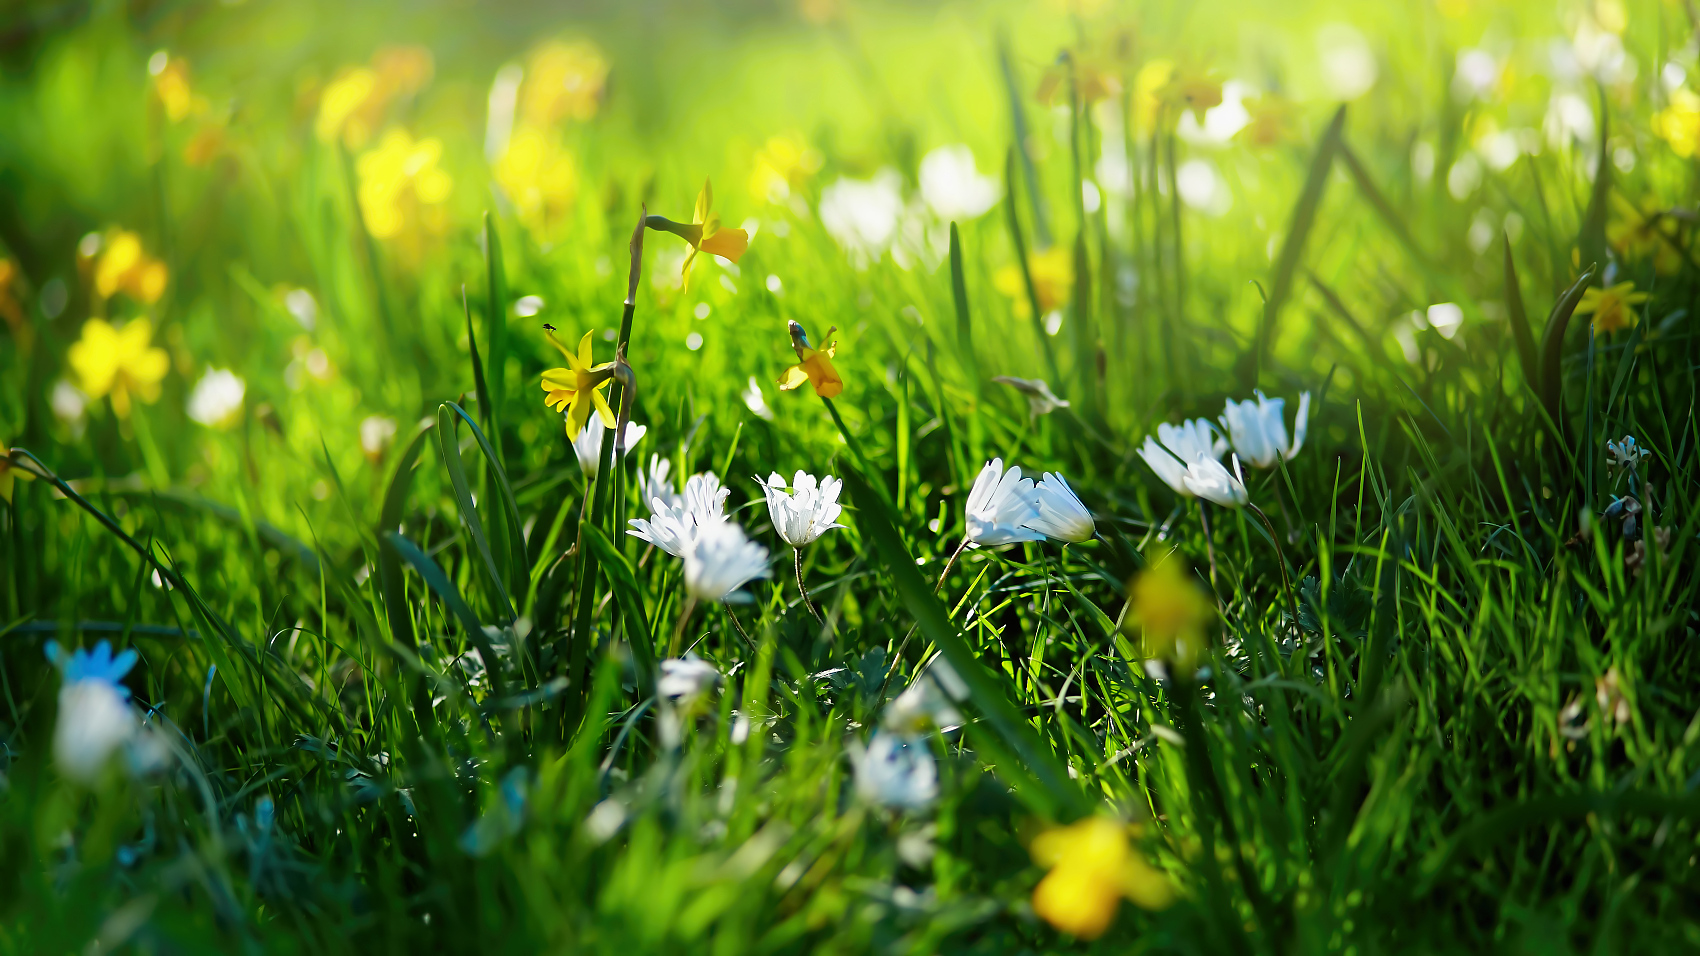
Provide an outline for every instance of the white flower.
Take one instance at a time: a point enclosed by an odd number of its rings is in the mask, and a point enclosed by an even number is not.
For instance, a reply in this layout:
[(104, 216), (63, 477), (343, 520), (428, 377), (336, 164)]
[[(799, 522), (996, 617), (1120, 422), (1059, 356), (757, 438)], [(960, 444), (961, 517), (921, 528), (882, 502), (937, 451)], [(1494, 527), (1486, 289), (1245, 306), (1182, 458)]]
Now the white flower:
[(1191, 493), (1214, 503), (1232, 508), (1241, 508), (1249, 502), (1249, 495), (1243, 481), (1238, 455), (1233, 456), (1234, 470), (1231, 474), (1222, 463), (1212, 458), (1199, 458), (1188, 464), (1184, 484)]
[(56, 417), (67, 423), (80, 423), (85, 413), (88, 402), (87, 396), (67, 380), (60, 379), (55, 385), (50, 397), (50, 405)]
[(1158, 436), (1163, 445), (1184, 463), (1200, 457), (1220, 458), (1228, 449), (1228, 442), (1217, 433), (1214, 425), (1205, 419), (1199, 418), (1183, 422), (1179, 426), (1166, 423), (1158, 425)]
[(657, 681), (656, 690), (658, 696), (669, 700), (681, 708), (688, 709), (700, 698), (720, 684), (722, 676), (712, 665), (698, 657), (695, 653), (689, 653), (683, 658), (671, 658), (660, 662), (661, 675)]
[(1027, 527), (1052, 538), (1077, 543), (1091, 539), (1095, 533), (1095, 523), (1090, 513), (1061, 474), (1046, 472), (1035, 488), (1038, 517), (1025, 523)]
[[(597, 477), (602, 439), (608, 430), (598, 415), (592, 414), (577, 438), (573, 442), (577, 458), (587, 480), (593, 480)], [(624, 437), (624, 452), (629, 455), (633, 448), (647, 432), (646, 426), (627, 421)]]
[(318, 307), (316, 301), (310, 291), (304, 288), (296, 288), (285, 294), (283, 299), (286, 310), (298, 321), (305, 330), (311, 332), (315, 327), (318, 314)]
[(779, 536), (794, 548), (801, 548), (816, 540), (828, 530), (845, 527), (837, 522), (843, 510), (837, 501), (843, 482), (829, 475), (819, 480), (800, 469), (794, 474), (790, 492), (786, 490), (785, 480), (777, 473), (772, 473), (766, 481), (756, 478), (765, 495), (772, 524)]
[(756, 377), (752, 375), (748, 380), (746, 388), (741, 394), (742, 399), (750, 411), (764, 420), (772, 421), (775, 416), (773, 410), (768, 405)]
[(666, 506), (671, 507), (682, 502), (682, 496), (675, 491), (671, 479), (672, 462), (652, 453), (646, 471), (639, 476), (640, 486), (640, 500), (648, 504), (658, 499)]
[(1289, 460), (1297, 454), (1305, 441), (1310, 393), (1302, 392), (1295, 418), (1293, 436), (1290, 445), (1284, 422), (1284, 399), (1269, 399), (1259, 390), (1256, 401), (1247, 400), (1238, 404), (1228, 399), (1221, 421), (1230, 436), (1235, 451), (1256, 467), (1269, 469), (1282, 460)]
[(65, 683), (59, 694), (59, 714), (53, 740), (53, 752), (57, 766), (66, 777), (84, 784), (95, 783), (114, 752), (131, 740), (139, 726), (136, 714), (117, 688), (108, 681), (92, 678)]
[(1162, 480), (1177, 493), (1190, 497), (1193, 493), (1185, 486), (1186, 466), (1148, 435), (1141, 447), (1137, 449), (1138, 453), (1158, 476)]
[(939, 218), (946, 220), (968, 220), (984, 215), (999, 199), (998, 181), (979, 174), (972, 151), (967, 145), (957, 144), (934, 149), (922, 158), (918, 170), (919, 190), (924, 201)]
[(189, 416), (192, 420), (209, 427), (222, 427), (231, 423), (241, 411), (246, 386), (242, 379), (229, 370), (213, 368), (208, 370), (192, 389), (187, 408)]
[(849, 755), (854, 768), (857, 793), (866, 800), (884, 806), (911, 809), (925, 809), (938, 795), (938, 781), (936, 763), (923, 738), (880, 730), (875, 732), (865, 747), (854, 740), (849, 747)]
[(1022, 478), (1020, 467), (1012, 466), (1006, 472), (1000, 457), (987, 463), (978, 476), (969, 494), (966, 505), (967, 538), (976, 546), (998, 545), (1015, 542), (1044, 540), (1043, 534), (1024, 526), (1039, 516), (1033, 480)]
[(737, 590), (749, 580), (769, 577), (768, 549), (747, 538), (741, 528), (729, 521), (717, 521), (698, 528), (683, 551), (685, 588), (691, 597), (698, 600), (741, 603), (751, 600), (750, 596)]
[[(713, 473), (700, 473), (687, 478), (683, 495), (673, 495), (670, 485), (663, 484), (662, 489), (669, 497), (654, 494), (648, 497), (653, 514), (649, 519), (631, 519), (627, 522), (632, 528), (628, 534), (650, 543), (676, 557), (682, 557), (702, 526), (727, 522), (723, 507), (731, 491), (720, 487), (718, 479)], [(669, 469), (656, 469), (656, 462), (652, 458), (651, 475), (659, 474), (664, 477)]]
[(996, 376), (993, 381), (1016, 389), (1027, 396), (1030, 404), (1030, 414), (1035, 418), (1049, 413), (1057, 408), (1065, 408), (1070, 406), (1069, 402), (1054, 395), (1047, 383), (1041, 379), (1027, 379), (1010, 376)]
[(1639, 446), (1633, 436), (1626, 436), (1621, 441), (1615, 442), (1607, 441), (1606, 446), (1608, 453), (1608, 463), (1620, 467), (1634, 468), (1644, 459), (1650, 456), (1652, 452), (1643, 446)]
[(393, 440), (397, 432), (397, 421), (392, 418), (374, 415), (363, 419), (359, 425), (360, 443), (365, 454), (374, 460), (380, 457)]
[(823, 190), (819, 205), (819, 214), (823, 227), (857, 264), (863, 266), (879, 258), (896, 237), (899, 220), (905, 210), (901, 191), (902, 177), (893, 169), (883, 168), (870, 180), (839, 179)]

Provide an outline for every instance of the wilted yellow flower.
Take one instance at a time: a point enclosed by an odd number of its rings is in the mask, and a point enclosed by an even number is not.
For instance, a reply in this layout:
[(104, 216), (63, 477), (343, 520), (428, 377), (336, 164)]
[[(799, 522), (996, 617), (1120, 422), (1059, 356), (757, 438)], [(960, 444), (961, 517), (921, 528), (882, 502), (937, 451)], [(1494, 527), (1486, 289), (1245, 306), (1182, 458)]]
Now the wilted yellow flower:
[(571, 154), (552, 132), (529, 125), (520, 127), (513, 132), (503, 153), (493, 167), (495, 179), (514, 206), (521, 220), (536, 229), (546, 229), (570, 209), (579, 188), (579, 176)]
[(722, 229), (720, 215), (712, 210), (712, 186), (706, 179), (704, 185), (696, 200), (692, 223), (681, 224), (656, 215), (649, 216), (646, 221), (648, 228), (670, 232), (683, 238), (692, 246), (684, 261), (681, 272), (682, 284), (687, 288), (692, 265), (699, 252), (706, 252), (736, 262), (747, 249), (749, 240), (748, 232), (742, 228)]
[(445, 204), (452, 190), (452, 178), (438, 165), (443, 146), (437, 138), (414, 139), (403, 129), (391, 128), (375, 148), (361, 155), (357, 163), (359, 205), (368, 230), (374, 237), (387, 239), (421, 228), (433, 233), (441, 233), (447, 226)]
[(1592, 287), (1585, 290), (1575, 310), (1578, 315), (1593, 315), (1593, 327), (1596, 334), (1606, 334), (1622, 329), (1633, 327), (1638, 320), (1633, 306), (1647, 300), (1650, 294), (1634, 291), (1634, 282), (1624, 282), (1605, 288)]
[(1684, 87), (1671, 91), (1668, 106), (1654, 114), (1651, 120), (1651, 128), (1656, 135), (1667, 141), (1677, 155), (1684, 158), (1690, 158), (1700, 151), (1700, 96)]
[(1072, 825), (1050, 829), (1035, 838), (1030, 848), (1034, 861), (1050, 871), (1035, 888), (1032, 899), (1034, 911), (1058, 929), (1084, 939), (1094, 939), (1103, 934), (1113, 920), (1124, 895), (1145, 909), (1159, 910), (1173, 902), (1174, 892), (1167, 878), (1130, 849), (1126, 824), (1103, 816), (1091, 816)]
[(198, 107), (205, 108), (205, 102), (194, 95), (189, 79), (189, 67), (187, 61), (180, 57), (166, 57), (156, 54), (156, 58), (150, 65), (153, 91), (160, 101), (167, 117), (173, 123), (180, 122)]
[(430, 80), (433, 70), (433, 60), (428, 50), (415, 46), (384, 47), (375, 53), (370, 66), (345, 68), (325, 88), (321, 96), (315, 131), (320, 141), (333, 142), (340, 136), (349, 149), (363, 148), (383, 121), (385, 111), (393, 100), (415, 93)]
[(84, 324), (80, 340), (70, 347), (67, 357), (82, 392), (94, 399), (110, 394), (114, 411), (122, 418), (130, 414), (132, 395), (149, 404), (159, 397), (161, 381), (169, 371), (170, 360), (165, 350), (151, 345), (152, 325), (146, 318), (137, 318), (118, 329), (102, 319), (90, 319)]
[[(799, 387), (806, 382), (811, 383), (819, 397), (830, 399), (842, 393), (843, 383), (831, 362), (836, 352), (836, 341), (829, 341), (819, 350), (810, 347), (805, 330), (799, 323), (793, 320), (788, 323), (790, 338), (799, 360), (799, 364), (789, 367), (778, 381), (780, 390), (791, 390)], [(830, 336), (836, 331), (836, 327), (831, 327), (826, 336)]]
[[(1066, 249), (1058, 246), (1045, 251), (1030, 254), (1028, 264), (1039, 306), (1043, 314), (1047, 314), (1067, 304), (1071, 295), (1073, 279), (1073, 265), (1071, 256)], [(1023, 317), (1029, 317), (1030, 309), (1025, 283), (1019, 266), (1011, 264), (1002, 268), (994, 275), (994, 287), (1012, 300), (1015, 313)]]
[(605, 92), (610, 65), (598, 47), (586, 40), (567, 42), (552, 40), (537, 46), (528, 57), (525, 78), (521, 86), (518, 115), (521, 126), (546, 127), (563, 119), (587, 120), (595, 116)]
[(1196, 120), (1202, 125), (1205, 112), (1223, 103), (1223, 86), (1221, 81), (1205, 71), (1181, 69), (1174, 72), (1166, 83), (1155, 94), (1167, 109), (1170, 120), (1178, 117), (1182, 110), (1191, 110)]
[(164, 263), (147, 255), (138, 236), (127, 230), (111, 229), (101, 238), (94, 263), (94, 283), (97, 296), (103, 300), (121, 291), (141, 303), (152, 304), (162, 296), (169, 279), (169, 272)]
[(1143, 653), (1190, 673), (1206, 643), (1206, 627), (1212, 616), (1213, 608), (1201, 589), (1189, 579), (1183, 568), (1183, 562), (1171, 554), (1158, 560), (1133, 580), (1130, 586), (1130, 614), (1124, 626), (1130, 629), (1137, 628), (1143, 632)]
[(575, 441), (587, 422), (593, 406), (605, 427), (612, 429), (617, 427), (617, 421), (611, 408), (601, 392), (612, 380), (615, 363), (611, 362), (595, 365), (593, 361), (593, 330), (587, 331), (581, 339), (576, 356), (562, 345), (546, 330), (547, 339), (566, 359), (568, 367), (546, 370), (542, 375), (542, 386), (546, 393), (545, 405), (566, 414), (566, 435)]
[(1275, 93), (1267, 93), (1257, 99), (1244, 101), (1248, 116), (1247, 123), (1237, 135), (1245, 142), (1255, 147), (1263, 148), (1276, 145), (1288, 139), (1292, 134), (1296, 117), (1296, 109), (1291, 101)]
[(821, 168), (823, 156), (799, 137), (791, 135), (772, 136), (755, 154), (749, 186), (750, 195), (758, 201), (781, 202), (788, 198), (793, 188), (800, 185)]

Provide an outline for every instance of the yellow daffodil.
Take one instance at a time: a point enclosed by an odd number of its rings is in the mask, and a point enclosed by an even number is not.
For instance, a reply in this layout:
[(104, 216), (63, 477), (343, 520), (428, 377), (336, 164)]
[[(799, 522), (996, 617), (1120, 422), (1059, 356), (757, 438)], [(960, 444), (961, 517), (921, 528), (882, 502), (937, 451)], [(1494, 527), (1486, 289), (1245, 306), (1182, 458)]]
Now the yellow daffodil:
[(390, 102), (417, 92), (430, 80), (434, 67), (430, 52), (421, 46), (384, 47), (375, 53), (370, 65), (343, 69), (325, 88), (321, 96), (315, 131), (320, 141), (335, 142), (339, 137), (351, 150), (363, 147), (380, 126)]
[(189, 69), (187, 61), (180, 57), (168, 57), (162, 54), (156, 54), (156, 58), (150, 65), (153, 91), (158, 98), (169, 121), (175, 123), (182, 121), (194, 110), (206, 108), (205, 100), (194, 95), (189, 79)]
[(1585, 290), (1575, 312), (1579, 315), (1593, 314), (1593, 327), (1596, 334), (1606, 334), (1636, 325), (1637, 319), (1633, 306), (1647, 300), (1650, 294), (1634, 291), (1634, 282), (1624, 282), (1605, 288), (1590, 288)]
[(564, 119), (587, 120), (594, 117), (604, 96), (610, 65), (600, 49), (588, 41), (581, 40), (570, 42), (551, 40), (540, 45), (529, 54), (518, 105), (519, 120), (522, 124), (541, 129)]
[(546, 393), (545, 404), (555, 410), (566, 414), (566, 431), (569, 438), (576, 439), (588, 420), (593, 406), (605, 428), (617, 428), (616, 417), (601, 391), (612, 381), (615, 363), (611, 362), (595, 365), (593, 361), (592, 330), (585, 333), (580, 342), (576, 356), (557, 341), (554, 336), (546, 331), (549, 342), (558, 349), (567, 361), (568, 367), (546, 370), (542, 375), (542, 386)]
[(799, 137), (791, 135), (783, 135), (770, 138), (753, 156), (753, 168), (749, 181), (749, 192), (756, 201), (782, 202), (790, 196), (793, 188), (801, 185), (811, 175), (819, 170), (823, 162), (822, 154)]
[(1296, 111), (1293, 102), (1275, 93), (1267, 93), (1257, 99), (1244, 101), (1248, 114), (1248, 122), (1237, 135), (1243, 141), (1255, 147), (1264, 148), (1276, 145), (1288, 139), (1292, 134), (1296, 116)]
[(649, 228), (670, 232), (686, 240), (692, 248), (684, 260), (681, 272), (682, 282), (687, 288), (691, 267), (698, 253), (705, 252), (736, 262), (748, 248), (749, 238), (747, 231), (741, 228), (733, 229), (722, 229), (719, 214), (712, 211), (712, 186), (707, 179), (696, 201), (692, 224), (675, 223), (660, 216), (650, 215), (645, 222)]
[(13, 498), (16, 479), (33, 480), (34, 474), (28, 470), (13, 463), (10, 458), (10, 449), (5, 446), (0, 446), (0, 500), (4, 500), (9, 504), (13, 503)]
[[(1043, 314), (1048, 314), (1068, 303), (1073, 284), (1073, 265), (1071, 256), (1067, 250), (1059, 246), (1045, 251), (1030, 254), (1028, 265), (1039, 306)], [(1029, 317), (1030, 307), (1024, 280), (1019, 265), (1010, 265), (1002, 268), (994, 276), (994, 287), (1012, 300), (1016, 315)]]
[(1158, 58), (1147, 61), (1139, 70), (1134, 78), (1132, 104), (1134, 128), (1143, 134), (1149, 134), (1155, 127), (1156, 119), (1162, 105), (1158, 94), (1170, 82), (1176, 71), (1174, 64), (1166, 59)]
[(359, 179), (358, 198), (362, 215), (371, 236), (381, 239), (407, 239), (406, 250), (410, 258), (417, 258), (421, 250), (419, 242), (422, 234), (439, 235), (446, 230), (448, 222), (446, 204), (453, 187), (452, 178), (439, 165), (443, 144), (436, 138), (413, 139), (404, 129), (394, 128), (386, 133), (376, 148), (361, 155), (356, 166)]
[(1199, 123), (1203, 124), (1205, 112), (1223, 103), (1223, 83), (1203, 70), (1177, 70), (1163, 87), (1157, 91), (1158, 98), (1167, 107), (1171, 118), (1178, 116), (1181, 110), (1191, 110)]
[(1143, 631), (1143, 654), (1179, 668), (1182, 672), (1191, 673), (1206, 642), (1206, 628), (1213, 611), (1211, 604), (1199, 587), (1190, 580), (1184, 570), (1182, 561), (1172, 555), (1160, 559), (1134, 579), (1130, 587), (1131, 612), (1125, 624)]
[(138, 318), (117, 329), (103, 319), (91, 319), (84, 324), (80, 340), (72, 345), (67, 356), (80, 388), (88, 396), (95, 399), (110, 394), (114, 411), (121, 417), (129, 416), (133, 396), (150, 403), (159, 397), (161, 381), (170, 369), (170, 359), (166, 351), (151, 345), (152, 325), (146, 318)]
[(102, 301), (121, 291), (145, 305), (157, 302), (163, 294), (170, 275), (164, 263), (147, 255), (138, 236), (134, 232), (118, 229), (111, 230), (100, 240), (94, 263), (94, 281), (96, 294)]
[[(788, 326), (793, 347), (799, 357), (799, 363), (787, 369), (778, 382), (780, 390), (791, 390), (799, 387), (806, 382), (811, 383), (819, 396), (828, 399), (835, 397), (843, 391), (843, 383), (831, 362), (836, 353), (836, 341), (829, 341), (819, 350), (810, 347), (805, 330), (797, 321), (791, 321)], [(827, 335), (831, 336), (836, 328), (829, 328)]]
[(1662, 235), (1661, 225), (1668, 215), (1665, 211), (1650, 203), (1639, 209), (1618, 193), (1613, 191), (1613, 215), (1607, 226), (1607, 241), (1623, 260), (1642, 260), (1651, 257), (1655, 272), (1661, 275), (1672, 275), (1680, 269), (1682, 259), (1674, 245)]
[(1129, 848), (1127, 825), (1107, 817), (1093, 816), (1071, 825), (1048, 830), (1034, 839), (1030, 849), (1035, 862), (1050, 871), (1033, 890), (1033, 911), (1060, 930), (1083, 939), (1096, 939), (1108, 929), (1124, 896), (1147, 909), (1163, 909), (1172, 902), (1175, 894), (1167, 878)]
[(1685, 87), (1680, 87), (1670, 93), (1668, 105), (1653, 115), (1651, 122), (1652, 132), (1666, 141), (1679, 157), (1690, 158), (1700, 151), (1700, 96)]
[(520, 219), (533, 229), (546, 230), (566, 216), (578, 194), (579, 174), (572, 154), (561, 141), (557, 133), (532, 125), (522, 125), (515, 129), (493, 170), (496, 181), (517, 211)]

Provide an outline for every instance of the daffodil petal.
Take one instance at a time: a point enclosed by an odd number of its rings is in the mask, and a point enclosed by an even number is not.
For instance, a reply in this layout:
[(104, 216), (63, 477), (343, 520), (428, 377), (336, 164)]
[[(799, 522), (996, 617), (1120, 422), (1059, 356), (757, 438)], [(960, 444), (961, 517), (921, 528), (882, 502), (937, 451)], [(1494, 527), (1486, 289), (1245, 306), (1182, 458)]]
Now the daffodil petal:
[(808, 374), (801, 365), (793, 365), (785, 371), (777, 383), (780, 390), (791, 390), (799, 387), (810, 380)]
[[(605, 427), (612, 429), (617, 426), (617, 421), (612, 409), (600, 390), (592, 389), (589, 394), (595, 408)], [(588, 420), (588, 413), (585, 418)]]
[(556, 368), (543, 371), (541, 378), (541, 383), (544, 390), (551, 391), (561, 389), (576, 389), (576, 375), (572, 370), (561, 368)]
[(723, 229), (705, 237), (702, 241), (700, 247), (702, 251), (727, 259), (735, 263), (747, 250), (749, 242), (747, 230), (739, 229)]

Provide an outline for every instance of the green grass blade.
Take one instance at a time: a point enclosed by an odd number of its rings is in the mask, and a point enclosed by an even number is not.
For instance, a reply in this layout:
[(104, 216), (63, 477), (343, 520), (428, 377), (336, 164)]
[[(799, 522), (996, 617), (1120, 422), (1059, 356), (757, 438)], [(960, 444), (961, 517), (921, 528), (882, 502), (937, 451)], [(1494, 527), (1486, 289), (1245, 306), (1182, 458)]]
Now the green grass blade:
[(1538, 393), (1540, 389), (1540, 368), (1538, 364), (1535, 344), (1527, 317), (1512, 253), (1509, 235), (1504, 235), (1504, 281), (1506, 302), (1511, 327), (1524, 377)]
[(625, 618), (625, 629), (631, 646), (640, 684), (649, 692), (656, 678), (656, 665), (653, 646), (654, 636), (651, 632), (642, 596), (633, 567), (606, 534), (588, 520), (580, 523), (581, 541), (596, 555), (596, 559), (609, 578), (615, 597)]
[(1294, 278), (1322, 198), (1344, 124), (1346, 106), (1341, 104), (1315, 149), (1301, 194), (1294, 206), (1271, 280), (1257, 343), (1249, 360), (1241, 370), (1241, 384), (1248, 388), (1255, 385), (1258, 368), (1273, 346), (1280, 310), (1291, 293)]
[(1018, 785), (1025, 798), (1043, 797), (1033, 802), (1050, 816), (1068, 818), (1085, 812), (1088, 804), (1084, 794), (1070, 782), (1065, 767), (1012, 702), (1001, 683), (988, 671), (949, 618), (945, 607), (916, 569), (915, 560), (904, 545), (892, 517), (890, 505), (858, 471), (845, 468), (844, 481), (857, 508), (857, 524), (865, 539), (872, 541), (900, 599), (915, 618), (921, 635), (942, 651), (947, 662), (968, 687), (968, 699), (1004, 745), (1011, 749), (1028, 771), (1037, 791)]
[(505, 696), (505, 681), (501, 673), (501, 665), (477, 617), (438, 564), (411, 541), (398, 533), (385, 529), (383, 539), (423, 578), (427, 585), (447, 605), (462, 627), (483, 661), (489, 678), (491, 695), (495, 697)]
[(494, 604), (511, 619), (516, 616), (506, 583), (506, 575), (493, 554), (472, 497), (458, 448), (456, 412), (462, 418), (467, 420), (464, 411), (452, 403), (443, 403), (438, 412), (437, 427), (440, 447), (446, 468), (449, 472), (458, 509), (481, 557), (494, 593)]
[(1554, 424), (1562, 428), (1563, 401), (1561, 368), (1563, 341), (1570, 319), (1586, 287), (1593, 281), (1599, 267), (1595, 264), (1590, 266), (1560, 298), (1553, 308), (1543, 332), (1541, 347), (1542, 367), (1540, 378), (1542, 403)]
[[(494, 215), (487, 211), (483, 214), (487, 290), (486, 301), (486, 335), (489, 346), (487, 367), (484, 375), (489, 401), (486, 417), (488, 432), (499, 439), (505, 393), (505, 371), (508, 351), (506, 313), (507, 297), (502, 249)], [(498, 443), (497, 453), (502, 453)]]

